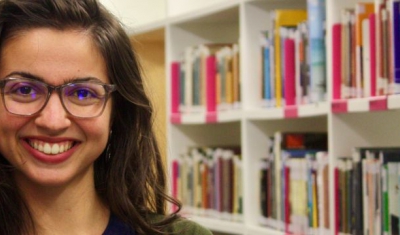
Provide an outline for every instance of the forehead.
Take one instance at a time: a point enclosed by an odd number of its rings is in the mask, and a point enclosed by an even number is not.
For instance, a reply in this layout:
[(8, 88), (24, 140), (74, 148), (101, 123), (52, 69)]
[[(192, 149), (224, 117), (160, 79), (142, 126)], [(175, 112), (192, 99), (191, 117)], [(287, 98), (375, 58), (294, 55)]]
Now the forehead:
[(87, 31), (77, 30), (60, 30), (44, 28), (37, 28), (23, 31), (6, 40), (1, 49), (0, 56), (0, 79), (5, 78), (9, 73), (20, 72), (29, 73), (42, 78), (48, 83), (56, 85), (68, 80), (84, 77), (95, 77), (104, 82), (109, 83), (105, 61), (94, 42), (92, 37)]

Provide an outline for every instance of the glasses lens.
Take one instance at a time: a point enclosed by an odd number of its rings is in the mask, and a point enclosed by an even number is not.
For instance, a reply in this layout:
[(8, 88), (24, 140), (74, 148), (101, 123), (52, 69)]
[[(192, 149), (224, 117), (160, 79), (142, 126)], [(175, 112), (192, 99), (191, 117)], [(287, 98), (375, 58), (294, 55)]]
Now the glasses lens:
[(107, 95), (105, 88), (100, 84), (87, 82), (85, 83), (75, 83), (66, 85), (62, 90), (62, 97), (64, 104), (66, 108), (72, 115), (80, 117), (93, 117), (99, 115), (103, 110)]
[(4, 89), (4, 95), (5, 105), (8, 111), (15, 114), (25, 115), (29, 115), (35, 113), (41, 109), (46, 100), (47, 95), (48, 91), (46, 86), (42, 83), (29, 80), (21, 79), (13, 79), (6, 82)]

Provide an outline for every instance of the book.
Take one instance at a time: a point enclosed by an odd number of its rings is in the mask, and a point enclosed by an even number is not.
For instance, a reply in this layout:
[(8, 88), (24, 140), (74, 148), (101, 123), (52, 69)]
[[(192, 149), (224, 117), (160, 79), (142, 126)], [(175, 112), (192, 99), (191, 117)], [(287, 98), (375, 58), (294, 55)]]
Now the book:
[(369, 91), (370, 96), (375, 96), (376, 94), (376, 90), (377, 72), (376, 67), (377, 69), (377, 63), (376, 58), (377, 54), (376, 50), (376, 14), (374, 13), (375, 14), (370, 14), (369, 19), (369, 36), (370, 50), (369, 48), (370, 56), (370, 65), (369, 63), (370, 71), (370, 93)]
[(389, 80), (389, 62), (390, 64), (389, 57), (389, 41), (388, 37), (389, 33), (388, 21), (389, 14), (386, 6), (386, 2), (384, 1), (379, 4), (378, 9), (377, 30), (378, 28), (378, 50), (377, 48), (379, 61), (378, 65), (379, 71), (378, 69), (377, 91), (377, 95), (384, 95), (388, 94)]
[(284, 65), (285, 71), (284, 87), (285, 93), (284, 91), (285, 99), (285, 105), (287, 106), (291, 106), (296, 104), (296, 95), (295, 78), (296, 74), (295, 63), (295, 46), (294, 35), (290, 35), (285, 39), (284, 44), (284, 54), (285, 54), (284, 58), (285, 66)]
[(326, 5), (325, 0), (308, 0), (307, 3), (309, 32), (310, 56), (310, 62), (309, 60), (310, 68), (311, 94), (311, 98), (312, 102), (326, 101), (326, 56), (325, 39), (325, 35)]
[(206, 57), (206, 98), (207, 96), (206, 103), (206, 109), (208, 113), (214, 113), (217, 111), (216, 106), (216, 59), (215, 55), (210, 55)]
[(394, 86), (394, 93), (399, 95), (400, 91), (400, 1), (398, 0), (393, 0), (391, 1), (392, 7), (392, 17), (391, 21), (392, 29), (392, 42), (393, 48), (392, 52), (393, 58), (393, 64)]
[(272, 107), (272, 94), (271, 79), (272, 81), (271, 72), (271, 45), (272, 47), (270, 40), (269, 31), (262, 31), (260, 36), (261, 52), (261, 80), (262, 88), (261, 92), (262, 104), (263, 107)]
[(172, 114), (177, 113), (179, 113), (180, 95), (179, 91), (180, 89), (180, 63), (178, 62), (172, 62), (171, 65), (171, 112)]
[(232, 46), (232, 73), (233, 79), (232, 83), (233, 101), (234, 103), (233, 108), (237, 109), (241, 107), (241, 101), (240, 88), (241, 84), (240, 77), (240, 52), (239, 45), (235, 42)]
[(190, 46), (189, 46), (185, 48), (184, 53), (184, 62), (185, 60), (184, 67), (183, 66), (185, 77), (184, 75), (185, 81), (184, 86), (185, 84), (184, 91), (185, 95), (184, 96), (184, 107), (183, 112), (188, 113), (193, 111), (193, 67), (194, 57), (193, 55), (194, 51), (194, 47)]
[[(361, 63), (362, 74), (360, 90), (362, 89), (362, 92), (360, 92), (360, 97), (371, 97), (371, 80), (372, 80), (370, 71), (371, 61), (370, 63), (371, 58), (371, 54), (370, 49), (371, 49), (370, 42), (370, 26), (369, 17), (367, 18), (362, 20), (362, 31), (363, 35), (362, 40)], [(371, 32), (374, 33), (376, 32)]]
[(321, 151), (316, 153), (317, 175), (318, 193), (319, 205), (318, 203), (319, 219), (319, 227), (321, 232), (322, 230), (324, 234), (330, 233), (330, 211), (329, 207), (330, 197), (329, 183), (330, 179), (329, 174), (329, 157), (328, 152)]
[(342, 83), (342, 68), (341, 57), (342, 48), (341, 44), (342, 40), (342, 25), (340, 24), (336, 24), (332, 26), (332, 40), (333, 44), (332, 49), (332, 65), (334, 69), (332, 69), (333, 85), (333, 90), (332, 95), (334, 100), (337, 99), (341, 99), (342, 97), (341, 93)]
[[(388, 193), (388, 203), (387, 208), (384, 208), (384, 211), (387, 211), (389, 223), (389, 233), (392, 234), (399, 234), (399, 213), (398, 209), (399, 205), (398, 200), (399, 189), (398, 172), (397, 173), (399, 163), (397, 162), (389, 162), (387, 165), (387, 172), (388, 170), (387, 179), (388, 183), (387, 187)], [(400, 157), (400, 154), (397, 155)]]
[(300, 98), (299, 104), (306, 104), (310, 102), (310, 70), (309, 59), (310, 55), (309, 42), (309, 37), (308, 26), (306, 22), (304, 22), (299, 24), (298, 30), (300, 41), (298, 46), (299, 48), (299, 52), (300, 80), (299, 80), (301, 88), (298, 94)]
[(353, 62), (353, 55), (352, 51), (354, 38), (353, 34), (354, 28), (354, 9), (343, 9), (341, 13), (341, 20), (342, 28), (341, 37), (342, 35), (341, 42), (341, 76), (342, 80), (341, 85), (342, 83), (341, 90), (341, 99), (347, 99), (353, 96), (353, 67), (354, 69)]
[(276, 77), (275, 82), (275, 86), (276, 106), (281, 108), (283, 96), (282, 91), (283, 79), (282, 72), (282, 62), (283, 64), (282, 55), (282, 44), (280, 35), (280, 31), (281, 27), (295, 27), (301, 22), (307, 20), (307, 12), (304, 10), (289, 10), (283, 9), (281, 10), (275, 10), (273, 13), (274, 34), (275, 62), (275, 73)]
[(280, 143), (281, 149), (302, 149), (309, 150), (307, 149), (318, 150), (327, 150), (328, 148), (328, 140), (327, 133), (323, 132), (278, 132), (278, 136), (279, 134), (281, 142)]
[(356, 34), (355, 33), (356, 41), (356, 53), (355, 57), (356, 63), (356, 71), (355, 78), (356, 76), (355, 93), (355, 97), (359, 98), (364, 96), (363, 93), (363, 81), (366, 80), (364, 72), (367, 71), (362, 67), (365, 67), (365, 59), (367, 51), (369, 45), (364, 45), (365, 40), (369, 40), (369, 35), (365, 30), (369, 29), (368, 25), (369, 23), (364, 21), (369, 20), (369, 15), (374, 13), (374, 3), (370, 2), (356, 2), (355, 12), (356, 20), (355, 26)]

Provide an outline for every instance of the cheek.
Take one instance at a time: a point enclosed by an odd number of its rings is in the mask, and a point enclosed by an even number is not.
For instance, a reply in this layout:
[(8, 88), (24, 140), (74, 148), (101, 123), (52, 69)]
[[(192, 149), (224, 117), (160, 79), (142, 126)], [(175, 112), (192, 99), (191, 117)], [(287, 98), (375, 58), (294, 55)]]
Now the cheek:
[(0, 112), (0, 152), (3, 156), (10, 155), (15, 151), (19, 140), (19, 133), (21, 133), (29, 121), (29, 119), (28, 118), (18, 117), (11, 117), (6, 113), (4, 113), (2, 109)]
[(110, 113), (108, 110), (104, 110), (104, 113), (99, 117), (93, 120), (85, 120), (85, 122), (80, 125), (87, 138), (87, 141), (91, 143), (91, 145), (96, 145), (95, 149), (96, 148), (105, 148), (105, 147), (107, 143), (110, 131)]

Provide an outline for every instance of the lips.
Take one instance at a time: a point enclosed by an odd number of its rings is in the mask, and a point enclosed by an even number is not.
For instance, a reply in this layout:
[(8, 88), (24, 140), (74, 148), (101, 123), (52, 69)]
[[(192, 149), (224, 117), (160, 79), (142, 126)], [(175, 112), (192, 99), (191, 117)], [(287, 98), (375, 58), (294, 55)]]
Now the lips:
[(54, 155), (62, 153), (67, 151), (73, 147), (74, 142), (72, 141), (66, 141), (55, 143), (51, 143), (33, 139), (29, 139), (28, 142), (30, 146), (39, 151), (45, 154), (52, 155)]
[(28, 151), (33, 158), (42, 163), (49, 164), (59, 164), (64, 162), (68, 160), (73, 154), (77, 149), (80, 143), (80, 142), (74, 140), (68, 139), (58, 139), (56, 140), (52, 138), (51, 139), (37, 138), (25, 138), (22, 142), (22, 146)]

